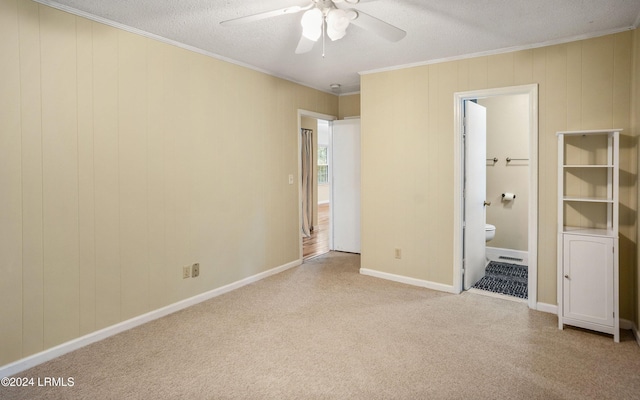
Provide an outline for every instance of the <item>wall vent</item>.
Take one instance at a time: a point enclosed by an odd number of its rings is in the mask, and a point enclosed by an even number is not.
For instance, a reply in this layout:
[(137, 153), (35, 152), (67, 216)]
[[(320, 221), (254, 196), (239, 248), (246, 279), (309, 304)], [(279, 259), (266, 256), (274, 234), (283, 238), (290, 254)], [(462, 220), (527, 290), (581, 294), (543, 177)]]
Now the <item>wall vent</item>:
[(512, 257), (504, 256), (499, 256), (499, 259), (514, 261), (522, 262), (524, 260), (521, 258)]

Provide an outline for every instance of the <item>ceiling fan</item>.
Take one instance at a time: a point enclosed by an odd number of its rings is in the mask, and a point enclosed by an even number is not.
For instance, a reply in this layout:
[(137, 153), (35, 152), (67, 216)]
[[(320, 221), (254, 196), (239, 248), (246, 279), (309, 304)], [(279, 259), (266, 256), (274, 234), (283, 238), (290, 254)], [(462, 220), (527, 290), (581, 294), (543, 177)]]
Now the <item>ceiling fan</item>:
[(241, 24), (288, 14), (292, 14), (304, 11), (301, 20), (303, 31), (295, 53), (300, 54), (310, 51), (321, 36), (324, 44), (325, 33), (333, 41), (338, 40), (345, 36), (346, 30), (350, 24), (355, 25), (374, 33), (383, 38), (393, 42), (399, 41), (407, 35), (405, 31), (377, 18), (358, 10), (349, 8), (339, 8), (336, 4), (356, 4), (361, 0), (311, 0), (310, 4), (289, 7), (223, 21), (219, 24), (226, 26)]

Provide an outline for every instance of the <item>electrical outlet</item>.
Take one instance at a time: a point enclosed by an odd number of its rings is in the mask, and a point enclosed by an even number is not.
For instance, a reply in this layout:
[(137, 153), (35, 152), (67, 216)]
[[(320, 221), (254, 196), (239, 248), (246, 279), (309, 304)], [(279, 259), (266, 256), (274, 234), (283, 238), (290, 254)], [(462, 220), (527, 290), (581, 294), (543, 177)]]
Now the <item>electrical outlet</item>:
[(395, 251), (395, 258), (397, 259), (401, 259), (402, 257), (401, 250), (400, 248), (396, 248)]
[(183, 279), (190, 278), (191, 275), (190, 266), (183, 266), (183, 273), (182, 275)]
[(192, 266), (192, 277), (194, 277), (194, 278), (199, 276), (199, 267), (200, 267), (199, 263), (194, 263)]

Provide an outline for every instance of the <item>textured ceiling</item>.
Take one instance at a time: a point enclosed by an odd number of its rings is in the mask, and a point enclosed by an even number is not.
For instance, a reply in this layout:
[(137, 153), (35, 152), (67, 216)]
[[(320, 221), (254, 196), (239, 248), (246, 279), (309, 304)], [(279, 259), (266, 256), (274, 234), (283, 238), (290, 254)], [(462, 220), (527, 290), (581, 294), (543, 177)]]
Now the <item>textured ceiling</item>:
[(312, 0), (37, 0), (35, 1), (102, 21), (110, 21), (183, 44), (221, 58), (234, 61), (283, 78), (325, 91), (331, 91), (330, 84), (341, 84), (340, 93), (359, 91), (360, 72), (466, 56), (472, 54), (531, 47), (632, 29), (640, 23), (640, 0), (363, 0), (354, 7), (341, 3), (340, 8), (355, 8), (405, 30), (408, 34), (402, 40), (392, 43), (352, 24), (343, 39), (333, 42), (327, 39), (324, 59), (320, 41), (310, 53), (298, 55), (294, 52), (301, 34), (300, 13), (284, 15), (240, 25), (220, 26), (221, 21), (295, 5), (308, 5)]

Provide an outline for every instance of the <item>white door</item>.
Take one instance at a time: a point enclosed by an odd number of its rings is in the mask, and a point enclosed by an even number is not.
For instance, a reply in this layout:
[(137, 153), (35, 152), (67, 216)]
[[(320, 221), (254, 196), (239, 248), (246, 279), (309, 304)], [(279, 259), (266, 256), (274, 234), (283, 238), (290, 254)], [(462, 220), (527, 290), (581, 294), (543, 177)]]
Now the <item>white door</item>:
[(464, 280), (464, 290), (468, 289), (484, 276), (485, 260), (485, 211), (486, 189), (486, 108), (470, 101), (465, 101), (465, 134), (464, 138), (465, 156), (464, 160), (465, 170), (464, 195), (464, 242), (463, 246)]
[(356, 253), (360, 253), (361, 249), (360, 224), (360, 119), (350, 119), (346, 120), (332, 121), (332, 161), (331, 165), (332, 179), (331, 221), (333, 236), (333, 250)]

